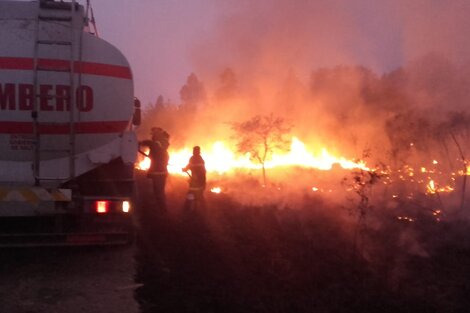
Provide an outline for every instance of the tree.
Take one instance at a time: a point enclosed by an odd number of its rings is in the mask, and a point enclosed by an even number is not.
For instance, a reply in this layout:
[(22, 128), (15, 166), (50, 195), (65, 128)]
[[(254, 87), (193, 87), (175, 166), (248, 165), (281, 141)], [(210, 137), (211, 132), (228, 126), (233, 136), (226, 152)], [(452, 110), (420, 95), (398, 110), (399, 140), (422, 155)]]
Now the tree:
[(244, 122), (232, 122), (232, 129), (235, 133), (237, 142), (236, 147), (238, 152), (244, 154), (249, 153), (251, 159), (257, 161), (262, 167), (263, 182), (266, 186), (266, 175), (265, 164), (267, 160), (271, 158), (274, 152), (279, 151), (288, 151), (290, 142), (286, 137), (290, 132), (291, 126), (286, 124), (285, 120), (279, 117), (275, 117), (272, 113), (267, 116), (256, 116)]
[(183, 103), (182, 102), (183, 107), (191, 110), (195, 109), (198, 104), (206, 101), (207, 96), (206, 91), (204, 85), (193, 72), (188, 77), (186, 83), (180, 90), (180, 97)]
[(155, 103), (148, 103), (147, 106), (142, 109), (142, 122), (140, 127), (138, 131), (140, 136), (148, 136), (150, 129), (156, 125), (160, 125), (161, 116), (165, 114), (166, 107), (163, 96), (159, 95)]
[(171, 99), (166, 99), (161, 95), (159, 95), (155, 102), (147, 104), (142, 110), (142, 121), (141, 125), (138, 129), (138, 133), (139, 137), (148, 137), (150, 132), (150, 128), (158, 126), (163, 128), (171, 134), (175, 133), (178, 128), (178, 123), (176, 122), (180, 120), (180, 115), (178, 109), (177, 104), (171, 101)]
[(231, 68), (227, 68), (220, 74), (219, 79), (220, 85), (218, 89), (216, 90), (215, 95), (218, 100), (226, 100), (232, 98), (236, 96), (239, 90), (237, 78), (235, 72)]
[(164, 99), (162, 95), (159, 95), (154, 105), (155, 108), (157, 108), (157, 110), (164, 107), (165, 106)]

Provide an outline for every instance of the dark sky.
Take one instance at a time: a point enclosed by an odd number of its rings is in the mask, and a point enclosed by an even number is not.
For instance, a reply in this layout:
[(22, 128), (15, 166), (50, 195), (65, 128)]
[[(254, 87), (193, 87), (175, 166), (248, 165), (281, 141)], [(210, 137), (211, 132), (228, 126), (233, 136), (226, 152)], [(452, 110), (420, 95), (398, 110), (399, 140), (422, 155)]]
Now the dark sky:
[(306, 78), (309, 71), (318, 67), (345, 64), (359, 64), (369, 67), (380, 74), (402, 65), (419, 56), (431, 52), (437, 52), (458, 63), (467, 63), (470, 55), (470, 1), (464, 0), (236, 0), (91, 0), (101, 37), (118, 47), (126, 56), (131, 64), (135, 78), (136, 94), (145, 103), (154, 102), (159, 93), (175, 101), (179, 101), (179, 90), (190, 73), (194, 71), (203, 81), (213, 79), (221, 69), (228, 66), (265, 76), (281, 74), (291, 68)]

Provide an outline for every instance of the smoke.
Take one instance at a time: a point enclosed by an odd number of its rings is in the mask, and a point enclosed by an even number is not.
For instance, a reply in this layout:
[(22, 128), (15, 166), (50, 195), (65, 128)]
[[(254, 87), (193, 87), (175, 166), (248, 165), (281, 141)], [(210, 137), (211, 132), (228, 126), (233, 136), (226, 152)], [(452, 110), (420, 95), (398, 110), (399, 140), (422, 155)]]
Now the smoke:
[(282, 77), (289, 68), (303, 69), (308, 71), (320, 67), (328, 67), (344, 64), (359, 64), (383, 72), (426, 54), (433, 52), (463, 64), (468, 63), (470, 44), (465, 35), (470, 28), (468, 17), (470, 10), (470, 4), (463, 0), (449, 2), (440, 0), (402, 1), (383, 0), (379, 1), (364, 0), (354, 1), (337, 0), (333, 1), (295, 1), (277, 0), (247, 1), (233, 2), (213, 1), (213, 6), (217, 7), (221, 17), (213, 32), (207, 34), (207, 39), (196, 45), (193, 50), (193, 57), (197, 72), (212, 72), (228, 65), (237, 66), (241, 72), (252, 78), (269, 76)]
[(228, 65), (237, 67), (243, 77), (249, 81), (258, 83), (274, 81), (285, 76), (289, 68), (297, 69), (302, 68), (310, 70), (319, 66), (331, 66), (339, 64), (357, 64), (360, 50), (366, 51), (368, 45), (366, 39), (354, 25), (354, 16), (348, 13), (349, 6), (336, 1), (238, 1), (231, 4), (226, 3), (216, 4), (220, 6), (220, 11), (226, 13), (225, 17), (221, 19), (214, 34), (209, 34), (207, 41), (195, 47), (194, 60), (201, 71), (212, 71)]
[[(228, 133), (226, 122), (243, 120), (255, 115), (273, 112), (290, 120), (295, 127), (295, 134), (312, 146), (327, 146), (330, 151), (353, 157), (360, 156), (363, 150), (370, 149), (382, 152), (384, 146), (389, 147), (390, 136), (386, 132), (386, 122), (399, 114), (414, 113), (436, 125), (441, 124), (448, 113), (465, 110), (468, 97), (470, 42), (465, 35), (470, 28), (469, 16), (470, 6), (467, 1), (413, 1), (333, 1), (243, 1), (235, 2), (215, 1), (212, 4), (220, 14), (216, 27), (194, 46), (191, 51), (195, 72), (204, 83), (212, 107), (199, 112), (200, 124), (210, 124), (217, 134), (227, 137)], [(236, 80), (228, 97), (217, 97), (225, 85), (223, 75), (227, 68), (231, 70)]]
[[(261, 186), (261, 170), (219, 177), (209, 175), (207, 192), (210, 200), (219, 196), (208, 193), (212, 186), (221, 187), (222, 192), (215, 208), (217, 212), (225, 208), (224, 196), (236, 202), (232, 210), (246, 210), (244, 217), (255, 216), (253, 225), (260, 225), (263, 218), (251, 212), (271, 210), (281, 226), (290, 222), (292, 216), (299, 220), (299, 227), (289, 228), (284, 237), (305, 233), (310, 241), (311, 232), (322, 228), (327, 235), (348, 238), (349, 248), (369, 262), (382, 279), (399, 289), (414, 278), (409, 266), (410, 260), (431, 259), (438, 250), (452, 242), (469, 225), (454, 223), (453, 216), (462, 221), (462, 216), (467, 215), (469, 194), (465, 177), (457, 172), (467, 169), (465, 159), (469, 158), (466, 144), (470, 138), (468, 103), (470, 96), (470, 41), (465, 38), (470, 28), (470, 4), (464, 1), (318, 1), (242, 0), (238, 1), (213, 1), (222, 13), (218, 26), (193, 48), (192, 53), (196, 78), (187, 79), (178, 118), (165, 126), (172, 135), (172, 146), (202, 145), (204, 157), (205, 145), (220, 139), (229, 143), (233, 136), (229, 123), (245, 121), (256, 115), (274, 114), (284, 118), (294, 126), (292, 133), (315, 152), (325, 147), (333, 154), (351, 159), (364, 157), (369, 167), (382, 165), (384, 170), (375, 172), (345, 170), (338, 168), (328, 171), (299, 168), (267, 169), (269, 186)], [(296, 247), (297, 251), (310, 250), (310, 245)]]
[(398, 169), (409, 163), (415, 168), (430, 167), (433, 160), (438, 160), (440, 169), (450, 173), (462, 169), (462, 156), (468, 155), (464, 143), (468, 141), (470, 116), (467, 111), (470, 88), (470, 41), (465, 37), (470, 29), (470, 4), (466, 1), (385, 1), (297, 1), (269, 0), (254, 1), (243, 0), (235, 2), (217, 1), (211, 2), (219, 14), (217, 25), (192, 47), (190, 52), (196, 75), (190, 75), (182, 90), (182, 103), (178, 103), (177, 118), (160, 117), (155, 123), (162, 126), (172, 134), (172, 147), (204, 146), (218, 140), (231, 142), (233, 135), (229, 123), (244, 121), (256, 115), (276, 114), (294, 126), (292, 133), (303, 141), (315, 153), (326, 147), (330, 153), (350, 159), (361, 158), (367, 151), (369, 166), (383, 163)]

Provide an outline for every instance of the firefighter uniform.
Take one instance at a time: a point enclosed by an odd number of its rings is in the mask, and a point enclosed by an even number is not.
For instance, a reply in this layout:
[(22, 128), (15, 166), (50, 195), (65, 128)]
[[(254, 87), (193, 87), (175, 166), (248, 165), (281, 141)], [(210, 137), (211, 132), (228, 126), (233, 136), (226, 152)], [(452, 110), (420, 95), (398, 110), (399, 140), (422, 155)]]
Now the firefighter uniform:
[(202, 196), (206, 186), (206, 174), (205, 163), (203, 159), (200, 154), (200, 148), (197, 146), (193, 148), (193, 154), (190, 159), (188, 165), (182, 170), (191, 172), (189, 184), (189, 191), (193, 193), (196, 196), (202, 198)]
[(157, 204), (160, 208), (165, 209), (166, 207), (165, 187), (168, 174), (167, 165), (168, 167), (169, 155), (167, 149), (169, 145), (169, 135), (160, 128), (152, 128), (152, 140), (145, 140), (139, 143), (142, 146), (147, 146), (149, 150), (148, 156), (152, 162), (147, 173), (148, 178), (152, 179), (153, 185), (153, 189)]

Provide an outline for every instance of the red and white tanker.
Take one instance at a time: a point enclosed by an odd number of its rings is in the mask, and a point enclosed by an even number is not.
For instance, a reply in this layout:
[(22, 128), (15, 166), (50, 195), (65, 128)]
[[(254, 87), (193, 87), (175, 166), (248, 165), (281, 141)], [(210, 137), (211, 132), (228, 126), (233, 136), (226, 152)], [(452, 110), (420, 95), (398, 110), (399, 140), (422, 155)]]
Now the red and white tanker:
[(40, 0), (34, 2), (0, 1), (0, 241), (0, 245), (43, 244), (74, 244), (122, 242), (129, 239), (131, 202), (133, 191), (133, 167), (137, 152), (137, 142), (132, 123), (135, 112), (132, 73), (128, 62), (119, 50), (88, 31), (88, 20), (85, 13), (85, 8), (74, 1), (62, 2)]

